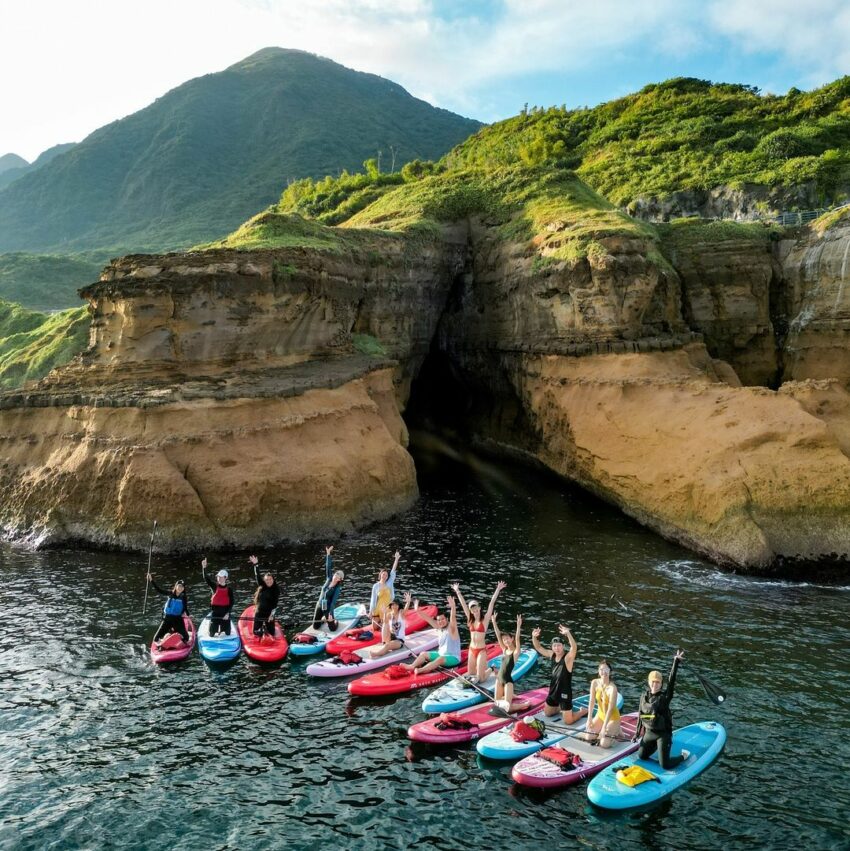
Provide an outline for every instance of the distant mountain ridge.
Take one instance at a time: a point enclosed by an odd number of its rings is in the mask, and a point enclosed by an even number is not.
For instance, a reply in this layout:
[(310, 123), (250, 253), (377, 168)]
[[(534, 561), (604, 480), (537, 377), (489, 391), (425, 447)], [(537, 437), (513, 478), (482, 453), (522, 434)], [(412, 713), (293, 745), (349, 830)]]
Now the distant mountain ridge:
[(31, 164), (23, 158), (15, 154), (7, 154), (0, 158), (0, 190), (24, 175), (45, 165), (59, 155), (73, 148), (76, 143), (64, 143), (55, 145), (41, 153)]
[(293, 179), (359, 169), (365, 159), (381, 156), (384, 171), (412, 160), (437, 158), (478, 129), (481, 123), (434, 107), (409, 95), (402, 87), (376, 75), (361, 73), (303, 51), (267, 48), (224, 70), (188, 81), (136, 113), (105, 126), (43, 166), (21, 175), (0, 191), (0, 251), (71, 252), (96, 248), (119, 251), (178, 248), (226, 234), (255, 212), (278, 199), (283, 188)]

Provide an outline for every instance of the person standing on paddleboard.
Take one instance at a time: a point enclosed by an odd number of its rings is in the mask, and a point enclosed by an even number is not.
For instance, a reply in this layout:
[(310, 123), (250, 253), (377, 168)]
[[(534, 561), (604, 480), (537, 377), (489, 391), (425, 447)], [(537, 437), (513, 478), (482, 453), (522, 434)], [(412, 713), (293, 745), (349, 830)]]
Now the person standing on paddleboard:
[[(431, 627), (437, 630), (439, 640), (437, 651), (425, 651), (419, 654), (412, 664), (403, 664), (399, 666), (416, 675), (427, 673), (439, 667), (455, 667), (460, 664), (461, 650), (460, 638), (457, 623), (455, 598), (448, 596), (447, 602), (450, 613), (449, 619), (445, 614), (438, 614), (434, 621), (423, 613), (419, 614)], [(415, 600), (414, 605), (414, 612), (419, 610), (419, 600)]]
[(209, 578), (206, 572), (208, 559), (204, 558), (201, 563), (203, 579), (213, 592), (211, 596), (211, 616), (209, 631), (211, 637), (217, 635), (223, 631), (228, 637), (231, 633), (231, 623), (230, 616), (234, 603), (233, 589), (228, 585), (229, 572), (223, 569), (218, 571), (214, 580)]
[(179, 634), (185, 643), (189, 643), (189, 636), (183, 620), (184, 614), (188, 614), (188, 600), (183, 580), (176, 581), (171, 591), (161, 588), (156, 582), (153, 576), (150, 572), (147, 576), (147, 580), (156, 592), (167, 597), (163, 610), (163, 619), (154, 636), (153, 641), (156, 646), (157, 650), (161, 650), (160, 641), (166, 634), (174, 632)]
[(639, 759), (648, 760), (657, 749), (660, 767), (666, 770), (676, 768), (685, 758), (681, 755), (671, 756), (670, 752), (672, 743), (673, 723), (670, 706), (673, 696), (678, 666), (684, 655), (684, 651), (678, 650), (674, 657), (666, 689), (662, 689), (663, 681), (662, 675), (657, 669), (648, 674), (648, 688), (641, 697), (639, 707), (639, 721), (633, 738), (634, 742), (643, 736), (639, 751)]
[(406, 624), (405, 617), (411, 603), (411, 592), (404, 592), (405, 605), (402, 611), (398, 600), (393, 600), (384, 613), (381, 637), (382, 643), (371, 649), (370, 654), (371, 658), (378, 658), (401, 648), (406, 634)]
[(257, 588), (254, 595), (254, 603), (255, 607), (253, 627), (253, 634), (258, 638), (262, 638), (266, 634), (274, 638), (275, 634), (274, 613), (279, 601), (280, 589), (273, 575), (267, 572), (260, 574), (258, 558), (253, 554), (249, 560), (253, 567), (257, 584)]
[(339, 570), (334, 571), (332, 555), (333, 546), (327, 546), (325, 567), (326, 573), (326, 578), (321, 590), (314, 616), (313, 628), (317, 630), (321, 628), (322, 620), (326, 622), (330, 631), (335, 632), (339, 626), (334, 615), (335, 606), (339, 599), (344, 575), (343, 571)]
[(400, 552), (396, 551), (394, 555), (394, 562), (391, 571), (384, 569), (380, 571), (378, 581), (372, 585), (369, 607), (369, 612), (374, 628), (379, 630), (382, 626), (385, 613), (395, 596), (394, 585), (401, 556)]
[[(593, 732), (597, 733), (597, 744), (602, 747), (607, 748), (611, 747), (615, 738), (620, 734), (620, 714), (617, 707), (618, 699), (618, 692), (617, 687), (612, 678), (612, 670), (608, 660), (602, 659), (598, 667), (598, 677), (592, 681), (590, 689), (590, 697), (588, 711), (588, 720), (584, 729), (589, 733)], [(597, 713), (593, 716), (594, 705)]]
[[(560, 635), (553, 638), (550, 649), (544, 648), (538, 639), (542, 630), (538, 627), (532, 631), (532, 643), (535, 649), (541, 656), (552, 660), (552, 666), (549, 691), (544, 704), (545, 715), (549, 717), (554, 716), (560, 712), (564, 723), (573, 724), (588, 713), (586, 707), (574, 712), (573, 703), (572, 674), (578, 648), (577, 644), (569, 628), (559, 624), (558, 629)], [(569, 651), (565, 652), (564, 642), (560, 636), (567, 637), (569, 644)]]
[(470, 643), (468, 663), (469, 680), (473, 682), (484, 683), (489, 675), (488, 661), (486, 650), (486, 633), (493, 615), (496, 601), (500, 593), (508, 585), (503, 581), (499, 581), (489, 603), (486, 613), (482, 618), (480, 604), (474, 599), (467, 604), (460, 590), (459, 583), (453, 583), (451, 587), (459, 601), (467, 619), (467, 623), (470, 633)]

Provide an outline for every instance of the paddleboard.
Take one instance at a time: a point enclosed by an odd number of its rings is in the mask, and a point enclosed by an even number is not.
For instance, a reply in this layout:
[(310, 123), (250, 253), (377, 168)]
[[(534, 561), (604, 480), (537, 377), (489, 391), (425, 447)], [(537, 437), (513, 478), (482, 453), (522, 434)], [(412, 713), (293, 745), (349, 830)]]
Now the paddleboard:
[(344, 604), (335, 607), (335, 616), (337, 620), (338, 628), (333, 631), (329, 630), (326, 623), (322, 623), (319, 629), (315, 629), (311, 624), (300, 632), (302, 633), (316, 636), (317, 641), (313, 643), (303, 643), (293, 640), (290, 645), (290, 653), (294, 656), (306, 656), (319, 654), (324, 651), (326, 646), (329, 641), (343, 634), (347, 630), (353, 627), (362, 617), (366, 616), (367, 612), (365, 605)]
[(275, 628), (274, 637), (266, 635), (258, 639), (253, 632), (253, 619), (256, 606), (252, 605), (245, 609), (237, 622), (239, 635), (246, 656), (253, 661), (265, 663), (273, 663), (281, 661), (286, 657), (289, 648), (289, 644), (277, 620), (274, 621)]
[(160, 643), (163, 645), (161, 650), (157, 649), (155, 643), (151, 641), (150, 652), (153, 663), (160, 664), (181, 661), (190, 655), (196, 643), (196, 630), (190, 617), (184, 613), (183, 618), (184, 625), (189, 635), (189, 641), (187, 645), (177, 633), (172, 633), (164, 637)]
[[(724, 747), (727, 736), (725, 729), (719, 722), (706, 721), (686, 726), (674, 731), (672, 739), (671, 754), (675, 755), (687, 751), (687, 759), (672, 770), (662, 770), (657, 760), (657, 753), (649, 760), (642, 760), (635, 754), (619, 760), (605, 769), (592, 780), (587, 789), (588, 799), (595, 805), (602, 808), (616, 810), (630, 809), (651, 804), (666, 797), (701, 773), (713, 763)], [(617, 770), (630, 765), (638, 765), (653, 773), (658, 779), (644, 782), (636, 786), (629, 786), (616, 779)]]
[(236, 625), (231, 618), (231, 631), (230, 636), (221, 631), (215, 636), (210, 636), (211, 612), (202, 621), (198, 629), (197, 639), (199, 650), (203, 658), (211, 662), (224, 662), (234, 659), (240, 654), (241, 642)]
[[(396, 678), (389, 677), (385, 671), (367, 674), (349, 683), (347, 688), (350, 694), (362, 696), (374, 696), (398, 694), (421, 688), (437, 685), (451, 678), (450, 674), (435, 670), (425, 674), (417, 675), (410, 674)], [(457, 674), (466, 674), (468, 650), (462, 650), (460, 664), (450, 671)], [(486, 645), (487, 659), (493, 658), (501, 652), (499, 646), (495, 643)]]
[[(590, 742), (586, 742), (579, 738), (567, 737), (553, 747), (579, 757), (580, 761), (577, 765), (563, 767), (541, 756), (539, 752), (520, 760), (512, 769), (512, 777), (518, 784), (538, 788), (556, 788), (568, 786), (594, 776), (607, 767), (620, 760), (637, 749), (639, 743), (628, 741), (617, 741), (609, 748), (602, 748)], [(621, 716), (621, 726), (622, 734), (630, 739), (635, 730), (638, 717), (637, 713)]]
[[(486, 697), (462, 680), (455, 679), (426, 696), (422, 704), (422, 710), (430, 714), (453, 712), (484, 702)], [(538, 655), (536, 649), (522, 650), (513, 668), (512, 678), (515, 682), (525, 675), (537, 663)], [(501, 664), (502, 656), (500, 655), (488, 664), (491, 674), (485, 684), (477, 684), (492, 697), (496, 684), (496, 676)]]
[[(411, 740), (438, 745), (451, 745), (475, 740), (511, 724), (512, 720), (499, 714), (495, 715), (491, 714), (495, 704), (491, 701), (464, 709), (454, 714), (463, 721), (471, 725), (469, 729), (440, 728), (441, 718), (436, 716), (413, 725), (408, 730), (408, 736)], [(521, 715), (533, 713), (542, 708), (548, 691), (547, 686), (515, 695), (511, 710)], [(516, 709), (520, 705), (524, 705), (523, 710)]]
[[(376, 645), (381, 643), (380, 630), (372, 630), (371, 625), (365, 627), (349, 629), (344, 634), (327, 642), (325, 649), (327, 653), (334, 655), (340, 653), (344, 650), (354, 651)], [(418, 611), (409, 610), (405, 615), (405, 635), (408, 636), (427, 627), (429, 623), (424, 619), (423, 614), (433, 620), (437, 616), (438, 609), (436, 605), (420, 606)], [(351, 635), (347, 633), (372, 634), (367, 638), (360, 638), (355, 635)]]
[(375, 647), (367, 647), (353, 652), (362, 661), (343, 664), (338, 661), (338, 656), (309, 664), (306, 669), (307, 674), (319, 677), (346, 677), (360, 674), (405, 661), (421, 652), (436, 649), (439, 640), (436, 629), (426, 629), (418, 632), (406, 638), (404, 646), (383, 656), (373, 658), (371, 654)]
[[(536, 741), (516, 742), (511, 735), (513, 725), (483, 737), (477, 743), (476, 747), (479, 754), (492, 760), (515, 761), (535, 753), (543, 748), (551, 746), (578, 731), (585, 730), (586, 716), (570, 725), (564, 724), (560, 714), (548, 718), (542, 710), (533, 716), (545, 724), (546, 732), (542, 738)], [(573, 700), (573, 711), (588, 707), (589, 695), (584, 695)], [(618, 692), (618, 710), (623, 704), (623, 696)]]

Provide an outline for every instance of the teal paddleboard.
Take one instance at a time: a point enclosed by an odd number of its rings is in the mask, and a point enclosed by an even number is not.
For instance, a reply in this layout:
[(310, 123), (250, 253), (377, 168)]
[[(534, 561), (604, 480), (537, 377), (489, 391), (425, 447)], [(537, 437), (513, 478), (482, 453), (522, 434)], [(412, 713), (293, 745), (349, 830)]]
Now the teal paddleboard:
[[(588, 799), (598, 807), (614, 810), (624, 810), (651, 804), (666, 797), (701, 773), (713, 763), (723, 748), (727, 737), (725, 729), (719, 722), (707, 721), (686, 726), (673, 732), (671, 755), (687, 752), (686, 760), (672, 770), (662, 770), (655, 756), (647, 760), (641, 760), (634, 754), (616, 762), (594, 777), (587, 788)], [(655, 775), (658, 780), (648, 780), (636, 786), (629, 786), (616, 779), (617, 770), (631, 765), (638, 765)]]
[[(460, 679), (452, 679), (450, 683), (440, 687), (426, 697), (422, 704), (423, 711), (432, 714), (455, 711), (484, 702), (485, 698), (481, 693)], [(537, 650), (530, 649), (521, 651), (514, 666), (511, 677), (514, 683), (531, 670), (538, 658)], [(495, 686), (496, 677), (492, 674), (488, 680), (481, 688), (492, 696)], [(489, 666), (496, 674), (501, 664), (501, 656), (490, 661)]]

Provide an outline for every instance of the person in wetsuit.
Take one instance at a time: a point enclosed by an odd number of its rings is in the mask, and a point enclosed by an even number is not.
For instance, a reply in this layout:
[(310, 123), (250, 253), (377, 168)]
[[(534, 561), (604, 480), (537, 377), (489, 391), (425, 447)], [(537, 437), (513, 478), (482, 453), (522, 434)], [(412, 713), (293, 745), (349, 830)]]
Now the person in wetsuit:
[(209, 578), (206, 573), (207, 559), (205, 558), (201, 562), (203, 579), (213, 592), (211, 596), (211, 619), (209, 631), (210, 636), (218, 635), (222, 630), (228, 637), (231, 633), (231, 623), (230, 616), (234, 603), (233, 589), (228, 585), (228, 571), (222, 569), (218, 571), (214, 580)]
[(344, 575), (343, 571), (339, 570), (334, 571), (332, 555), (333, 546), (327, 546), (325, 567), (326, 573), (326, 578), (322, 587), (314, 615), (313, 626), (315, 630), (320, 629), (323, 620), (327, 623), (328, 629), (334, 633), (338, 628), (338, 623), (335, 618), (335, 606), (339, 599)]
[(514, 695), (514, 683), (512, 677), (513, 670), (520, 653), (521, 637), (521, 630), (523, 619), (521, 613), (516, 616), (516, 635), (503, 635), (498, 628), (496, 612), (493, 613), (492, 622), (496, 639), (502, 650), (502, 654), (498, 671), (496, 684), (494, 692), (494, 701), (498, 704), (503, 701), (506, 711), (512, 711)]
[(639, 722), (633, 738), (635, 741), (642, 737), (638, 758), (646, 760), (657, 750), (661, 769), (673, 769), (685, 759), (683, 755), (670, 756), (672, 742), (673, 724), (670, 706), (673, 696), (678, 666), (684, 655), (683, 650), (678, 650), (673, 661), (666, 688), (662, 688), (663, 680), (660, 671), (652, 671), (648, 676), (648, 687), (640, 699), (639, 710)]
[[(541, 629), (536, 627), (532, 632), (532, 642), (534, 647), (541, 656), (552, 660), (552, 667), (549, 691), (544, 706), (544, 711), (547, 716), (553, 716), (560, 712), (565, 723), (572, 724), (588, 713), (587, 708), (573, 709), (572, 674), (578, 646), (569, 628), (563, 625), (558, 625), (559, 635), (552, 639), (551, 649), (544, 648), (539, 640)], [(564, 642), (560, 636), (567, 637), (569, 644), (569, 651), (565, 652)]]
[(251, 555), (249, 560), (253, 567), (257, 584), (257, 588), (254, 595), (254, 602), (255, 608), (253, 626), (253, 634), (259, 639), (263, 638), (266, 634), (274, 638), (275, 634), (275, 627), (274, 612), (278, 604), (280, 595), (280, 589), (273, 575), (267, 571), (260, 575), (258, 557)]
[(189, 636), (183, 618), (184, 614), (188, 614), (188, 601), (184, 581), (178, 580), (174, 585), (171, 591), (161, 588), (156, 582), (152, 574), (148, 574), (147, 579), (156, 592), (167, 597), (163, 610), (163, 619), (154, 636), (153, 641), (159, 650), (161, 649), (160, 642), (168, 633), (174, 632), (179, 634), (185, 643), (189, 643)]

